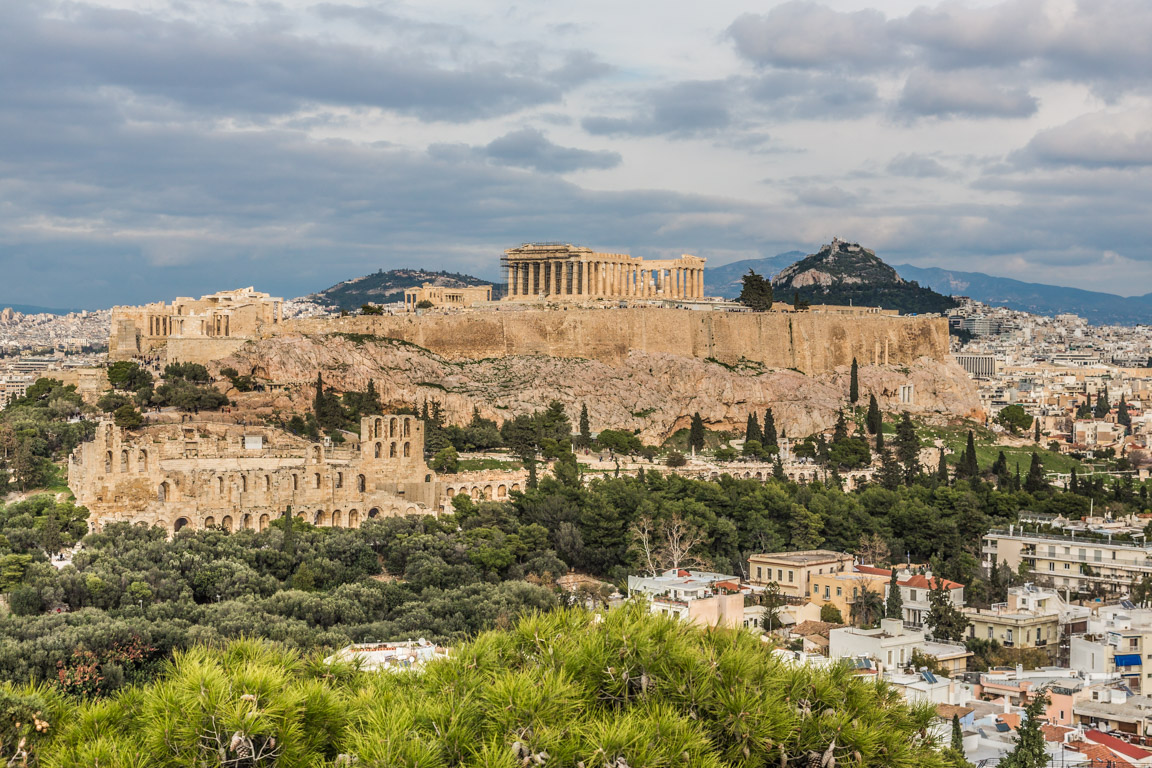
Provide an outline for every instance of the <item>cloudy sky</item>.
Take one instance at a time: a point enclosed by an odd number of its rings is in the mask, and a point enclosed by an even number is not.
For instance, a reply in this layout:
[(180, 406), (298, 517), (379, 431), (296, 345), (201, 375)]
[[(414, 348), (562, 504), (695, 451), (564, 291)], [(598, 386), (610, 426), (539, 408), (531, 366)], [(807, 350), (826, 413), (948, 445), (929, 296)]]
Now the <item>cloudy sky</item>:
[(496, 279), (499, 251), (527, 240), (557, 240), (648, 256), (694, 252), (717, 264), (797, 249), (811, 252), (834, 235), (862, 242), (888, 261), (973, 271), (1133, 295), (1152, 291), (1152, 4), (1146, 0), (1010, 0), (984, 2), (657, 0), (495, 2), (343, 0), (0, 0), (0, 302), (95, 307), (190, 295), (249, 284), (290, 297), (378, 269), (406, 266), (461, 270)]

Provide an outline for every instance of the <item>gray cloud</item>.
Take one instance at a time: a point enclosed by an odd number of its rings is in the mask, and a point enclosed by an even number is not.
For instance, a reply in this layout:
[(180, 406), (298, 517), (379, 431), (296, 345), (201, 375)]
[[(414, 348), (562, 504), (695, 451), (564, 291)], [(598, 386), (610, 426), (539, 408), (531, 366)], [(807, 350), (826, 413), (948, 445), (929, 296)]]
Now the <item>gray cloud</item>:
[(558, 145), (548, 139), (544, 133), (534, 128), (524, 128), (504, 135), (481, 147), (475, 147), (464, 144), (436, 144), (429, 147), (429, 154), (433, 157), (453, 162), (469, 162), (477, 158), (483, 158), (499, 165), (529, 169), (544, 173), (564, 173), (581, 170), (614, 168), (623, 160), (619, 153), (610, 151), (594, 151)]
[(292, 112), (307, 106), (331, 105), (388, 109), (429, 120), (461, 121), (504, 114), (527, 107), (559, 100), (565, 89), (604, 72), (593, 56), (568, 53), (554, 66), (526, 74), (512, 53), (447, 64), (443, 43), (436, 50), (399, 41), (376, 47), (303, 36), (275, 24), (240, 26), (227, 30), (128, 11), (109, 10), (80, 5), (61, 6), (56, 16), (41, 15), (42, 6), (21, 0), (11, 0), (0, 5), (0, 87), (11, 86), (33, 72), (40, 87), (117, 88), (148, 97), (172, 101), (200, 111), (254, 115)]
[(637, 114), (624, 118), (597, 116), (585, 118), (581, 124), (589, 133), (600, 135), (635, 135), (642, 136), (665, 135), (680, 137), (714, 133), (728, 126), (731, 121), (730, 107), (731, 99), (730, 83), (723, 81), (686, 81), (652, 91), (644, 97), (646, 103)]
[(899, 54), (890, 38), (886, 18), (878, 11), (838, 12), (817, 3), (795, 0), (777, 6), (764, 14), (743, 14), (727, 30), (742, 55), (762, 66), (858, 70), (890, 65), (899, 59)]
[(950, 171), (936, 159), (927, 155), (915, 153), (901, 153), (892, 158), (886, 166), (887, 173), (897, 176), (924, 178), (944, 178), (952, 175)]
[(986, 73), (970, 72), (930, 72), (918, 71), (911, 74), (906, 81), (897, 105), (898, 112), (912, 116), (949, 116), (1019, 118), (1033, 115), (1038, 110), (1038, 100), (1023, 87), (1010, 87), (999, 84)]
[(1142, 111), (1121, 114), (1099, 113), (1085, 115), (1063, 125), (1041, 131), (1023, 148), (1012, 156), (1015, 161), (1024, 165), (1045, 165), (1128, 168), (1152, 166), (1152, 112)]
[(786, 71), (774, 71), (765, 73), (745, 82), (744, 96), (752, 101), (768, 108), (773, 119), (819, 119), (836, 120), (861, 115), (875, 110), (881, 105), (875, 85), (868, 80), (821, 73)]

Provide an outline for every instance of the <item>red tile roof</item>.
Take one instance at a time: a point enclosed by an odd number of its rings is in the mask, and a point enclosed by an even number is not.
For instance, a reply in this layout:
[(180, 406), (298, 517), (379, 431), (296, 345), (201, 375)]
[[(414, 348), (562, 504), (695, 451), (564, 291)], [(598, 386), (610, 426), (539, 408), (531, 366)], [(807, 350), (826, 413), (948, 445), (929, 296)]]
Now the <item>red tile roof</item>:
[(1113, 751), (1135, 760), (1144, 760), (1152, 757), (1152, 752), (1136, 746), (1118, 738), (1097, 730), (1089, 730), (1085, 734), (1088, 739)]
[(1064, 736), (1074, 730), (1068, 727), (1048, 724), (1042, 724), (1041, 729), (1044, 735), (1046, 741), (1060, 743), (1064, 741)]
[(1081, 741), (1068, 743), (1068, 748), (1078, 751), (1087, 758), (1086, 768), (1132, 768), (1131, 764), (1124, 760), (1119, 758), (1109, 749), (1101, 745)]
[[(929, 589), (933, 587), (936, 582), (940, 582), (948, 589), (964, 588), (963, 584), (934, 576), (930, 583), (928, 578), (920, 574), (912, 574), (907, 580), (897, 581), (899, 585), (912, 588)], [(854, 567), (856, 572), (863, 574), (891, 577), (891, 569), (885, 569), (872, 566), (858, 565)]]

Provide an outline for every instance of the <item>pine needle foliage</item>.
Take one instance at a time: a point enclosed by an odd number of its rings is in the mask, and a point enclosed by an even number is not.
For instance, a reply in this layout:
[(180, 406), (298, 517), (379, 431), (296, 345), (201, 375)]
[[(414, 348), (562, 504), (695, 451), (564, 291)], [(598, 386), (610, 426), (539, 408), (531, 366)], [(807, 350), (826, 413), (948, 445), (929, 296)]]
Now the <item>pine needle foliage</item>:
[(365, 768), (511, 768), (518, 766), (662, 768), (676, 766), (707, 768), (823, 765), (945, 768), (946, 756), (934, 736), (932, 708), (908, 706), (893, 688), (855, 676), (846, 664), (823, 670), (780, 662), (757, 636), (738, 630), (703, 630), (670, 617), (650, 616), (644, 603), (595, 614), (576, 608), (526, 616), (510, 629), (484, 633), (446, 659), (417, 672), (369, 673), (344, 665), (329, 666), (269, 642), (238, 641), (220, 649), (200, 647), (178, 655), (164, 676), (148, 687), (124, 689), (111, 699), (80, 705), (42, 755), (41, 765), (52, 768), (100, 765), (108, 768), (222, 766), (239, 768), (355, 765)]

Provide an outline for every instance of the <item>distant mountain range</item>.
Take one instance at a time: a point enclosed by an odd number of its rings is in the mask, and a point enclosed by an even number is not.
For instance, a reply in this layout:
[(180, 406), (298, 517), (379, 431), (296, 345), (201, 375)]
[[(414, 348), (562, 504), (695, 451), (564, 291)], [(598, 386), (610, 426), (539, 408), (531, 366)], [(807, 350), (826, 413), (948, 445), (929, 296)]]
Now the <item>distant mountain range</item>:
[(51, 308), (34, 305), (12, 304), (8, 304), (0, 303), (0, 309), (9, 308), (17, 312), (24, 314), (44, 314), (65, 315), (83, 311), (79, 309), (69, 309)]
[[(421, 286), (425, 283), (448, 287), (459, 287), (493, 284), (489, 281), (461, 273), (439, 272), (416, 269), (399, 269), (386, 271), (381, 270), (372, 274), (342, 282), (304, 298), (322, 305), (345, 310), (359, 309), (364, 304), (382, 304), (402, 301), (404, 291), (408, 288)], [(498, 299), (503, 286), (493, 285), (493, 297)]]
[[(986, 304), (1044, 315), (1072, 313), (1082, 316), (1094, 324), (1152, 324), (1152, 294), (1130, 298), (1099, 292), (1022, 281), (979, 273), (902, 265), (891, 265), (901, 277), (945, 295), (963, 295)], [(741, 277), (751, 269), (762, 275), (773, 277), (805, 255), (801, 251), (790, 251), (776, 256), (744, 260), (704, 270), (706, 295), (736, 298), (741, 290)], [(791, 296), (779, 295), (778, 300), (790, 300)]]

